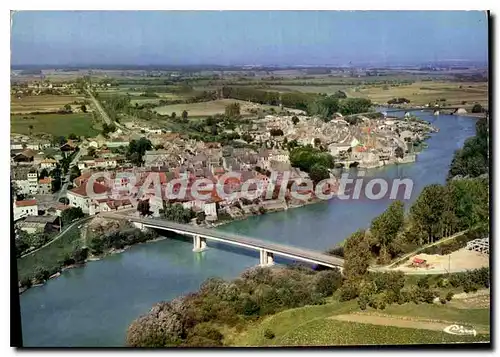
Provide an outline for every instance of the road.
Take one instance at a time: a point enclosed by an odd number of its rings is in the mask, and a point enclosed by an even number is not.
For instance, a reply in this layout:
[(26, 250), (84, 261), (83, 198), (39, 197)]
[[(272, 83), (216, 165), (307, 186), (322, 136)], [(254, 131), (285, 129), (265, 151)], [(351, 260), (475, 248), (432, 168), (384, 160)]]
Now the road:
[(100, 103), (93, 95), (91, 91), (87, 88), (86, 91), (90, 98), (94, 106), (97, 110), (98, 112), (101, 116), (104, 122), (108, 125), (114, 124), (117, 128), (119, 128), (123, 131), (128, 132), (126, 131), (130, 131), (119, 123), (112, 120), (102, 107)]
[(89, 216), (91, 217), (85, 217), (72, 223), (56, 236), (53, 239), (42, 246), (32, 251), (21, 256), (19, 259), (29, 256), (42, 249), (48, 246), (58, 240), (66, 234), (70, 229), (76, 225), (82, 224), (93, 217), (94, 216)]
[(64, 183), (61, 189), (58, 193), (57, 198), (57, 203), (62, 197), (66, 197), (67, 189), (69, 184), (71, 167), (76, 165), (80, 157), (83, 153), (84, 151), (86, 152), (85, 148), (80, 147), (80, 149), (76, 154), (69, 166), (69, 168), (68, 172), (66, 176), (64, 176), (63, 181)]
[(331, 267), (342, 267), (344, 263), (344, 259), (321, 252), (310, 250), (303, 248), (280, 244), (234, 233), (230, 233), (212, 229), (203, 228), (185, 224), (181, 224), (159, 219), (151, 219), (108, 213), (102, 213), (100, 216), (117, 219), (126, 219), (143, 224), (152, 228), (163, 229), (181, 234), (193, 235), (197, 235), (208, 240), (213, 240), (248, 248), (256, 250), (264, 250), (271, 253), (293, 259)]
[(86, 91), (90, 98), (94, 106), (97, 110), (101, 116), (101, 117), (103, 120), (107, 125), (111, 125), (113, 122), (109, 117), (107, 113), (106, 113), (97, 99), (93, 96), (92, 92), (88, 89), (86, 89)]

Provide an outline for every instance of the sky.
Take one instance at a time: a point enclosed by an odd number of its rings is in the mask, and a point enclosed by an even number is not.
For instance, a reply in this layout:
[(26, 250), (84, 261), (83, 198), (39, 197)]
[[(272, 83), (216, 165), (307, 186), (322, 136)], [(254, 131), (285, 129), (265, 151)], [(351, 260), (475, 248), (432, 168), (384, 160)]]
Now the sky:
[(11, 64), (16, 65), (26, 64), (83, 65), (89, 64), (182, 65), (207, 64), (230, 65), (341, 65), (363, 63), (382, 65), (409, 64), (453, 60), (488, 61), (488, 23), (486, 13), (478, 11), (106, 11), (22, 11), (13, 13), (11, 31)]

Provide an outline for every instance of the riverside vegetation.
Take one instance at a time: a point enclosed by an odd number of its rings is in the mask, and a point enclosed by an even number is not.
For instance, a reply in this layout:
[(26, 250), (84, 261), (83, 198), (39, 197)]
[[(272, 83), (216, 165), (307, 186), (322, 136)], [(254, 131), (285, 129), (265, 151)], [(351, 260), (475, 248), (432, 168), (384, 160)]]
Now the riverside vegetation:
[[(256, 268), (245, 271), (239, 278), (231, 281), (213, 278), (202, 284), (199, 291), (173, 300), (155, 305), (148, 314), (141, 316), (130, 325), (127, 334), (127, 346), (139, 347), (192, 346), (221, 346), (231, 344), (231, 331), (241, 331), (260, 321), (266, 316), (307, 305), (327, 305), (324, 310), (331, 315), (331, 309), (352, 311), (354, 300), (360, 310), (372, 309), (383, 310), (393, 305), (433, 303), (437, 297), (442, 305), (452, 300), (454, 294), (461, 291), (470, 292), (490, 286), (489, 267), (460, 273), (416, 277), (406, 276), (401, 272), (369, 272), (368, 267), (373, 263), (385, 263), (402, 254), (462, 230), (466, 231), (455, 246), (460, 247), (468, 240), (485, 236), (489, 231), (489, 180), (483, 176), (488, 173), (488, 155), (488, 125), (486, 120), (478, 120), (476, 137), (469, 139), (454, 156), (446, 185), (432, 185), (426, 186), (406, 216), (402, 202), (395, 201), (383, 214), (373, 220), (369, 229), (356, 232), (349, 237), (342, 248), (336, 248), (330, 251), (344, 256), (344, 275), (337, 270), (314, 270), (299, 266)], [(415, 334), (418, 339), (406, 335), (402, 340), (406, 343), (443, 341), (451, 339), (438, 336)], [(268, 344), (276, 335), (272, 328), (266, 328), (262, 333), (264, 344)], [(367, 332), (366, 327), (356, 327), (359, 333)], [(336, 341), (332, 336), (328, 341)]]

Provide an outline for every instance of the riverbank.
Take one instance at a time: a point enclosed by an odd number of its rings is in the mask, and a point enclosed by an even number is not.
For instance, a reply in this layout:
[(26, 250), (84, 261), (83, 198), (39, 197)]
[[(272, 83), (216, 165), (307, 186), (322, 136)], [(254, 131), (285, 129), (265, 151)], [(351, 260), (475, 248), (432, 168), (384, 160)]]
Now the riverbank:
[[(136, 245), (120, 254), (114, 254), (86, 265), (85, 269), (70, 269), (56, 279), (51, 279), (45, 286), (27, 291), (20, 297), (24, 346), (32, 347), (123, 347), (127, 328), (134, 319), (146, 313), (159, 301), (168, 301), (198, 290), (201, 284), (212, 276), (230, 280), (236, 278), (240, 272), (258, 264), (258, 255), (216, 244), (217, 248), (198, 254), (192, 253), (192, 245), (188, 240), (164, 239), (160, 241)], [(356, 230), (367, 227), (372, 219), (384, 212), (388, 204), (387, 200), (366, 201), (360, 200), (338, 201), (334, 200), (271, 214), (266, 214), (242, 220), (228, 222), (219, 228), (225, 231), (258, 237), (274, 242), (323, 251), (336, 244)], [(421, 153), (414, 164), (388, 166), (371, 171), (370, 175), (390, 181), (399, 178), (411, 178), (414, 183), (412, 197), (407, 201), (411, 204), (424, 187), (431, 184), (445, 184), (449, 164), (454, 152), (464, 141), (475, 134), (475, 121), (465, 117), (441, 115), (437, 117), (423, 118), (431, 121), (441, 129), (428, 140), (429, 147)], [(428, 305), (419, 304), (414, 307), (419, 310)]]
[[(18, 266), (19, 281), (19, 294), (23, 293), (32, 287), (43, 285), (48, 281), (61, 276), (61, 273), (67, 270), (83, 266), (88, 262), (100, 260), (108, 256), (121, 253), (133, 246), (142, 243), (153, 241), (158, 239), (156, 232), (149, 230), (145, 232), (131, 227), (126, 223), (121, 222), (117, 224), (102, 224), (111, 222), (107, 220), (103, 220), (98, 217), (88, 217), (87, 220), (93, 218), (88, 223), (73, 230), (71, 235), (57, 242), (58, 246), (47, 246), (30, 256), (18, 259), (18, 264), (23, 263), (23, 270), (21, 275)], [(106, 227), (99, 227), (103, 229), (97, 233), (97, 241), (95, 235), (87, 240), (89, 230), (96, 234), (96, 227), (101, 224)], [(33, 262), (27, 262), (30, 258)]]

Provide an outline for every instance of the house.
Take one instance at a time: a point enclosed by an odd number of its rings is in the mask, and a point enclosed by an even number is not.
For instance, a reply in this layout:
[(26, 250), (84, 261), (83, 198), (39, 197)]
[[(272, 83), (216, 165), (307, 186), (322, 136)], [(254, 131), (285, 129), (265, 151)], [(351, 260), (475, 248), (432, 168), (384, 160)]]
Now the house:
[(280, 162), (288, 163), (289, 161), (289, 154), (287, 151), (283, 150), (274, 150), (270, 152), (269, 157), (269, 161), (273, 161)]
[(50, 171), (55, 168), (56, 168), (57, 164), (57, 161), (54, 159), (45, 159), (40, 162), (40, 168), (42, 169), (46, 169), (49, 171)]
[(45, 177), (47, 178), (41, 179), (38, 182), (38, 194), (45, 195), (51, 194), (52, 192), (52, 179), (49, 177)]
[(22, 218), (29, 216), (37, 216), (38, 214), (38, 205), (36, 200), (24, 200), (20, 201), (14, 201), (14, 219), (15, 221)]
[(30, 149), (26, 149), (14, 156), (13, 161), (17, 163), (30, 163), (34, 161), (34, 157), (37, 153), (34, 151)]
[(37, 194), (38, 192), (38, 175), (36, 171), (37, 170), (30, 170), (27, 175), (27, 179), (29, 187), (30, 194)]
[(331, 155), (334, 156), (338, 156), (347, 153), (350, 148), (351, 148), (351, 144), (349, 143), (333, 143), (329, 145), (328, 144), (328, 149)]
[(47, 233), (56, 232), (60, 230), (60, 218), (57, 216), (48, 215), (46, 216), (30, 216), (26, 217), (23, 221), (17, 224), (18, 228), (30, 234), (37, 233)]
[(31, 169), (28, 167), (13, 167), (11, 173), (11, 177), (14, 184), (15, 188), (19, 194), (28, 195), (30, 194), (30, 190), (29, 186), (28, 175)]
[(69, 201), (69, 205), (73, 207), (80, 207), (84, 213), (89, 214), (95, 214), (95, 212), (92, 212), (91, 207), (92, 200), (96, 200), (105, 198), (109, 197), (107, 191), (108, 191), (107, 187), (99, 183), (95, 182), (93, 184), (93, 190), (87, 191), (87, 186), (86, 182), (82, 182), (80, 186), (72, 189), (67, 192), (67, 197)]
[(57, 215), (55, 216), (61, 217), (62, 212), (66, 210), (67, 209), (72, 208), (68, 205), (62, 204), (63, 203), (59, 203), (54, 206), (51, 207), (46, 210), (46, 214), (48, 213), (52, 215)]
[(24, 147), (23, 143), (19, 142), (11, 141), (10, 145), (10, 149), (13, 150), (23, 150), (24, 148)]
[(76, 150), (77, 146), (74, 144), (72, 140), (68, 140), (67, 142), (60, 147), (60, 150), (64, 152), (72, 151)]

